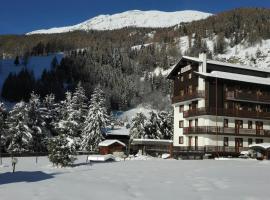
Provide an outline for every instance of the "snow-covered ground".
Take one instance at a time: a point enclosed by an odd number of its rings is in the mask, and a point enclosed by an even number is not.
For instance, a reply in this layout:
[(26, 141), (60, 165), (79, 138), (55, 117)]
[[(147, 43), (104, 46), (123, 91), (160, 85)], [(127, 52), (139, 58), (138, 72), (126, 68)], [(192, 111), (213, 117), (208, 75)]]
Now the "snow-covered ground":
[(171, 12), (165, 12), (152, 10), (148, 11), (133, 10), (111, 15), (100, 15), (79, 24), (72, 26), (51, 28), (49, 29), (38, 30), (27, 33), (28, 35), (35, 34), (47, 34), (68, 32), (78, 30), (83, 30), (87, 31), (92, 30), (109, 30), (120, 29), (126, 27), (168, 27), (173, 26), (179, 24), (183, 22), (189, 22), (206, 18), (213, 14), (198, 11), (190, 10), (179, 11)]
[[(0, 168), (0, 200), (12, 200), (16, 199), (25, 200), (84, 200), (88, 199), (95, 200), (108, 199), (131, 200), (135, 199), (144, 200), (162, 200), (166, 199), (211, 200), (221, 199), (256, 200), (268, 200), (270, 195), (269, 185), (270, 175), (269, 169), (270, 165), (270, 161), (242, 160), (202, 160), (194, 161), (154, 159), (150, 160), (135, 160), (107, 163), (99, 163), (91, 165), (78, 165), (73, 168), (53, 168), (46, 158), (42, 157), (36, 166), (35, 162), (35, 158), (19, 158), (19, 162), (17, 166), (18, 171), (14, 174), (10, 173), (11, 169), (10, 164), (10, 158), (4, 159), (4, 166)], [(85, 162), (85, 156), (80, 156), (77, 164)]]

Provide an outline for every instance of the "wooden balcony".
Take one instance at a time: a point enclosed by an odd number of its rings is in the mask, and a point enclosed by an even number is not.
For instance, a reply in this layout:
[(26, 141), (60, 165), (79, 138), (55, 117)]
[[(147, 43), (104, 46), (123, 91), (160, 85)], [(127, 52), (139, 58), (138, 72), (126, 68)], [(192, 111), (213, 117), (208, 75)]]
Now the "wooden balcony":
[(227, 94), (225, 95), (227, 100), (239, 100), (253, 102), (258, 102), (270, 104), (270, 95), (265, 95), (257, 93), (248, 93), (242, 92), (230, 91), (225, 93)]
[(204, 98), (205, 96), (205, 92), (203, 91), (194, 91), (194, 92), (186, 94), (182, 96), (180, 95), (172, 97), (172, 103), (183, 102), (181, 101), (186, 101), (199, 98)]
[(197, 127), (186, 127), (183, 129), (183, 133), (186, 134), (206, 134), (217, 135), (215, 134), (222, 135), (228, 135), (247, 136), (253, 136), (270, 137), (270, 130), (264, 130), (240, 128), (238, 129), (230, 127), (203, 126), (199, 126)]
[(204, 115), (211, 115), (226, 116), (233, 117), (246, 118), (265, 119), (270, 119), (270, 112), (266, 112), (262, 111), (261, 112), (257, 111), (239, 110), (235, 109), (229, 109), (217, 108), (219, 109), (211, 108), (197, 108), (199, 109), (194, 109), (186, 111), (184, 111), (184, 118), (197, 116)]

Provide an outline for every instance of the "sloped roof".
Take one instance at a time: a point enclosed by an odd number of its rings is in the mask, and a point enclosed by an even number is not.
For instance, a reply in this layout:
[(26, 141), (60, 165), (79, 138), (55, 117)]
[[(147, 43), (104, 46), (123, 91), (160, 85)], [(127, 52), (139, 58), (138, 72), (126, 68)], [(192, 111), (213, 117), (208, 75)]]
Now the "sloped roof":
[[(217, 65), (222, 66), (226, 66), (226, 67), (242, 69), (247, 70), (262, 72), (269, 73), (270, 75), (270, 69), (266, 68), (261, 68), (249, 66), (237, 64), (235, 64), (223, 62), (207, 59), (207, 64)], [(202, 59), (195, 57), (186, 56), (182, 56), (182, 58), (178, 61), (176, 65), (171, 71), (167, 77), (168, 78), (170, 79), (175, 72), (179, 67), (179, 63), (183, 61), (189, 61), (197, 63), (202, 63), (203, 61)]]
[(100, 142), (98, 146), (100, 147), (104, 146), (102, 147), (105, 147), (109, 146), (115, 143), (117, 143), (123, 146), (126, 146), (124, 143), (118, 140), (112, 140), (108, 139), (110, 140), (105, 140), (101, 142)]
[(239, 74), (226, 72), (216, 71), (212, 71), (211, 73), (207, 73), (197, 72), (195, 73), (205, 77), (209, 77), (223, 79), (237, 81), (251, 83), (262, 85), (270, 85), (270, 78), (266, 78), (254, 76)]

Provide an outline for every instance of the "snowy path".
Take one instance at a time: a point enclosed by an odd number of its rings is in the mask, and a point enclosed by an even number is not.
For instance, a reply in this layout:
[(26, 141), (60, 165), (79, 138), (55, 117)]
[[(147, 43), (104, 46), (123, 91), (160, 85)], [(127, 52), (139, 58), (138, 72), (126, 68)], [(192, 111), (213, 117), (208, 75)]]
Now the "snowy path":
[[(4, 159), (4, 164), (0, 169), (0, 200), (12, 200), (16, 199), (25, 200), (62, 200), (107, 199), (130, 200), (136, 199), (145, 200), (150, 200), (195, 199), (239, 199), (237, 200), (269, 199), (270, 162), (266, 161), (261, 162), (250, 160), (232, 160), (216, 161), (212, 160), (196, 161), (157, 160), (137, 161), (131, 161), (97, 164), (90, 166), (83, 165), (72, 168), (59, 169), (51, 167), (46, 158), (41, 158), (36, 166), (34, 158), (19, 159), (17, 168), (18, 172), (14, 174), (8, 172), (12, 170), (9, 165), (10, 159)], [(85, 160), (85, 157), (80, 157), (79, 162)]]

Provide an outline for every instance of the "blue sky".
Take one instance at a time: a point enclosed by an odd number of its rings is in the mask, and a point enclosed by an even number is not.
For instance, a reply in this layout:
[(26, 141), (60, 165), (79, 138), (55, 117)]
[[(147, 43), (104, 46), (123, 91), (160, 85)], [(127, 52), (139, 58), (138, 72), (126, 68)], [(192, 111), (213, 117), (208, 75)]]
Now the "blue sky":
[(185, 9), (203, 11), (212, 13), (216, 13), (240, 7), (261, 7), (270, 8), (270, 0), (1, 0), (0, 7), (0, 34), (21, 34), (38, 29), (63, 26), (76, 24), (100, 14), (111, 14), (135, 9), (144, 10), (153, 10), (172, 11), (187, 10)]

